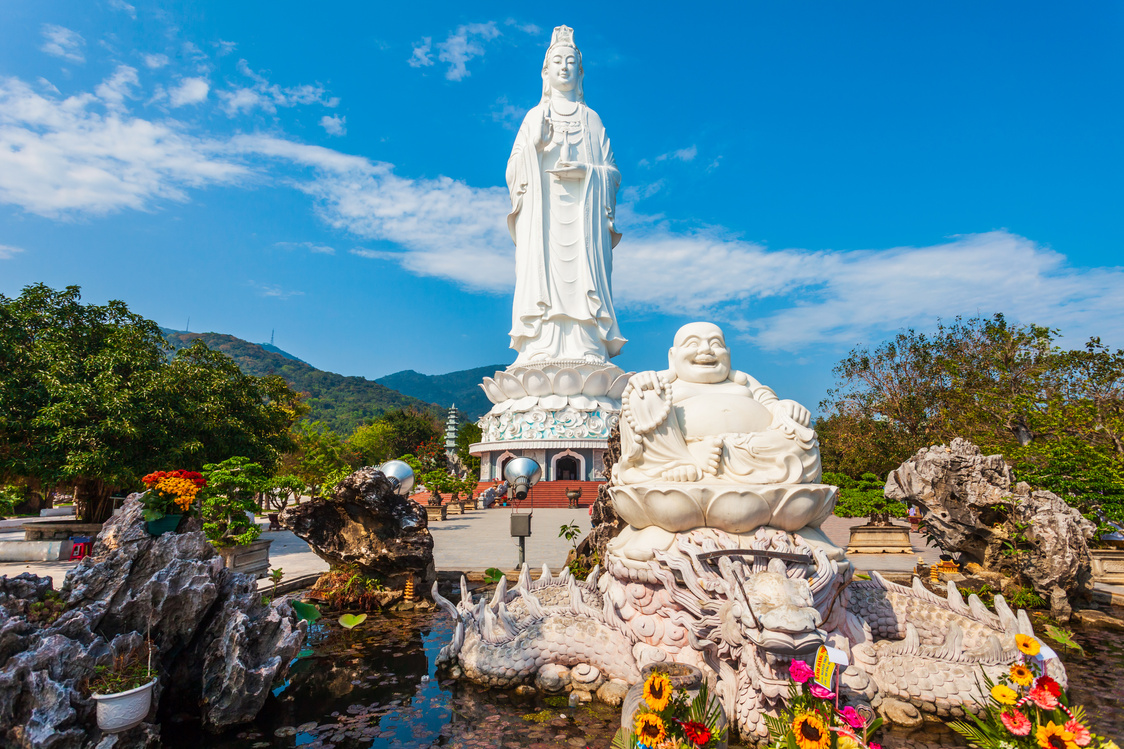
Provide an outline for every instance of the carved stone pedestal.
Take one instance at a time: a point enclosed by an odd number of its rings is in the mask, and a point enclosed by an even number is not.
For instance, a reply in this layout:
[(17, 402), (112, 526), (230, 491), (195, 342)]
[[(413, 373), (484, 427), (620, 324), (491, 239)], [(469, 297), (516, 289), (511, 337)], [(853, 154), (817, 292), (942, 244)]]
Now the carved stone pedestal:
[(1124, 584), (1124, 549), (1090, 549), (1092, 573), (1094, 582), (1102, 582), (1108, 584)]
[(447, 518), (447, 505), (436, 506), (426, 505), (425, 509), (429, 522), (442, 521)]
[(872, 525), (852, 527), (847, 553), (891, 553), (912, 554), (913, 550), (908, 527), (895, 525), (886, 526)]
[(464, 510), (462, 502), (450, 502), (445, 505), (448, 515), (462, 515)]
[(223, 547), (215, 547), (222, 560), (225, 567), (234, 571), (251, 575), (257, 578), (265, 577), (269, 571), (269, 548), (273, 539), (258, 539), (246, 545), (238, 545)]

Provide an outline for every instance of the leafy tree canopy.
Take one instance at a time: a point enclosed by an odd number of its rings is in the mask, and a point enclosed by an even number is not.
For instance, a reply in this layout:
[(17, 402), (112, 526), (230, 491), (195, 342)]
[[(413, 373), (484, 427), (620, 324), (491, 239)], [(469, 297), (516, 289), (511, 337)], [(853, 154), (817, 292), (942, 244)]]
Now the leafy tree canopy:
[(819, 408), (828, 416), (817, 421), (825, 470), (856, 476), (869, 472), (882, 477), (919, 449), (961, 437), (972, 440), (986, 452), (1003, 454), (1015, 469), (1017, 477), (1060, 494), (1092, 518), (1124, 520), (1124, 350), (1111, 350), (1094, 337), (1080, 350), (1063, 350), (1055, 344), (1057, 330), (1036, 325), (1013, 326), (1000, 314), (939, 324), (935, 335), (927, 336), (910, 329), (873, 349), (856, 348), (834, 368), (837, 384)]
[(197, 343), (171, 360), (159, 328), (153, 322), (130, 312), (123, 302), (111, 301), (105, 305), (82, 305), (77, 285), (60, 291), (38, 284), (26, 287), (17, 299), (0, 295), (0, 478), (46, 487), (74, 483), (83, 519), (97, 522), (110, 516), (110, 493), (138, 487), (140, 477), (157, 468), (194, 469), (240, 454), (272, 470), (282, 452), (292, 448), (288, 428), (302, 412), (297, 396), (279, 379), (244, 376), (230, 359)]
[(475, 422), (465, 421), (458, 428), (456, 439), (456, 446), (457, 454), (469, 475), (479, 475), (481, 460), (479, 456), (469, 454), (469, 448), (472, 444), (480, 442), (482, 438), (482, 430)]

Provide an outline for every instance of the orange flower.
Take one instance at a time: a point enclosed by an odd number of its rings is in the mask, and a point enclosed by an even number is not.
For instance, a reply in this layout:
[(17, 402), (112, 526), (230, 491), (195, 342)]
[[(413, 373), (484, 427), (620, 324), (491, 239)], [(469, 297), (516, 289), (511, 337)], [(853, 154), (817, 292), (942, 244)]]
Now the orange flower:
[(1029, 686), (1034, 678), (1034, 674), (1032, 670), (1022, 663), (1015, 663), (1010, 668), (1010, 676), (1013, 682), (1020, 686)]
[(1035, 638), (1024, 634), (1016, 634), (1015, 638), (1017, 647), (1021, 652), (1029, 656), (1034, 656), (1038, 654), (1040, 650), (1040, 644)]
[(1039, 749), (1078, 749), (1077, 745), (1074, 740), (1074, 735), (1061, 726), (1056, 725), (1052, 720), (1047, 725), (1038, 727), (1035, 737)]

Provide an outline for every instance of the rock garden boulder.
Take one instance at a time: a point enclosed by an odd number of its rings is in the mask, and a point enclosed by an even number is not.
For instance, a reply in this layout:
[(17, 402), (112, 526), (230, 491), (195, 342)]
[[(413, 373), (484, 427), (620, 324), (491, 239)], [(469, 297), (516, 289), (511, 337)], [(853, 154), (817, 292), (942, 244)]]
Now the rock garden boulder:
[(406, 497), (396, 495), (389, 480), (377, 468), (365, 467), (350, 475), (337, 485), (333, 496), (290, 507), (280, 514), (280, 524), (307, 542), (315, 553), (334, 567), (352, 566), (369, 576), (379, 578), (387, 588), (401, 589), (411, 577), (419, 593), (427, 593), (436, 577), (433, 555), (433, 541), (424, 507)]
[(1065, 620), (1070, 616), (1069, 598), (1084, 594), (1091, 576), (1088, 542), (1096, 527), (1057, 495), (1047, 491), (1034, 491), (1025, 483), (1014, 484), (1012, 472), (1001, 455), (984, 455), (975, 444), (957, 437), (949, 444), (922, 449), (888, 476), (884, 494), (891, 499), (917, 504), (921, 511), (927, 534), (946, 552), (961, 555), (961, 562), (977, 562), (985, 570), (1001, 571), (1021, 578), (1050, 603), (1052, 616)]
[(158, 730), (151, 722), (114, 736), (102, 736), (96, 727), (95, 704), (80, 689), (97, 667), (138, 646), (149, 633), (155, 649), (153, 663), (160, 676), (153, 698), (159, 712), (199, 717), (205, 729), (216, 730), (253, 719), (303, 643), (304, 626), (284, 599), (264, 606), (252, 578), (223, 568), (215, 551), (200, 530), (154, 537), (145, 530), (140, 503), (132, 496), (97, 536), (91, 553), (70, 572), (60, 593), (52, 592), (50, 579), (25, 575), (0, 579), (0, 744), (40, 749), (77, 749), (158, 746)]

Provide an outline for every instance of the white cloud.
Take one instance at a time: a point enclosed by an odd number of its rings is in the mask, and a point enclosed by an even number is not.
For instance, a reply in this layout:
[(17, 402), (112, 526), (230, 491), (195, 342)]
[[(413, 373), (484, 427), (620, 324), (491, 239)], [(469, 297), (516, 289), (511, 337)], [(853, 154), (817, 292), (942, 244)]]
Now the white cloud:
[(221, 39), (213, 44), (217, 48), (216, 51), (217, 56), (222, 57), (232, 53), (237, 48), (237, 44), (236, 42), (221, 40)]
[(306, 249), (315, 254), (321, 254), (334, 255), (336, 251), (333, 247), (326, 245), (305, 241), (303, 242), (276, 242), (274, 246), (284, 249), (294, 249), (301, 248)]
[(143, 57), (144, 64), (151, 69), (159, 69), (169, 64), (169, 58), (163, 54), (145, 54)]
[(206, 79), (197, 77), (184, 78), (178, 86), (172, 88), (169, 92), (169, 103), (173, 107), (202, 103), (206, 99), (211, 86)]
[(514, 131), (517, 130), (522, 121), (523, 113), (520, 109), (511, 104), (506, 96), (501, 96), (496, 101), (491, 108), (491, 113), (493, 121), (500, 123), (507, 129)]
[(13, 258), (16, 254), (25, 251), (21, 248), (9, 245), (0, 244), (0, 260), (9, 259)]
[(326, 115), (320, 119), (319, 125), (330, 135), (335, 136), (341, 136), (346, 135), (346, 117), (335, 115), (330, 116)]
[[(183, 125), (173, 120), (158, 122), (129, 117), (120, 108), (133, 77), (124, 66), (97, 88), (101, 100), (87, 92), (66, 98), (37, 94), (25, 82), (12, 78), (0, 78), (0, 202), (18, 206), (29, 212), (53, 218), (77, 213), (104, 214), (125, 208), (146, 209), (157, 199), (187, 200), (184, 188), (239, 181), (251, 174), (247, 168), (221, 155), (221, 143), (187, 134)], [(108, 111), (102, 115), (99, 104), (103, 100)]]
[[(438, 60), (448, 64), (445, 75), (448, 80), (458, 81), (470, 75), (466, 64), (474, 58), (485, 54), (485, 43), (501, 36), (501, 32), (497, 27), (495, 22), (462, 24), (443, 41), (436, 44)], [(434, 64), (432, 53), (432, 37), (425, 37), (414, 45), (411, 57), (407, 61), (411, 67), (426, 67)]]
[(297, 290), (287, 290), (278, 285), (274, 284), (260, 283), (250, 279), (246, 284), (255, 289), (259, 296), (267, 298), (272, 298), (284, 301), (296, 296), (303, 296), (305, 292)]
[[(693, 160), (697, 156), (698, 150), (696, 145), (690, 145), (692, 146), (661, 154), (655, 157), (653, 161), (657, 163), (672, 160), (677, 160), (685, 163)], [(651, 166), (651, 162), (647, 159), (642, 159), (638, 162), (638, 166), (645, 167)], [(717, 166), (717, 161), (710, 166), (713, 167)]]
[(45, 40), (40, 50), (54, 56), (78, 63), (84, 63), (85, 59), (81, 48), (85, 45), (85, 40), (79, 33), (62, 26), (51, 24), (44, 24), (42, 28), (42, 34)]
[(136, 11), (135, 7), (124, 0), (108, 0), (108, 6), (112, 9), (124, 12), (132, 18), (136, 19)]
[(125, 65), (119, 65), (113, 74), (95, 88), (95, 93), (104, 103), (107, 109), (114, 111), (119, 111), (124, 109), (126, 97), (131, 97), (133, 87), (139, 85), (139, 80), (136, 69)]
[(505, 25), (513, 27), (521, 31), (531, 35), (538, 35), (541, 31), (540, 27), (532, 23), (522, 23), (510, 18), (505, 21)]
[(217, 92), (228, 115), (232, 117), (240, 113), (247, 113), (259, 108), (275, 114), (277, 107), (292, 107), (300, 105), (318, 104), (331, 108), (338, 106), (340, 100), (336, 97), (327, 98), (323, 87), (319, 85), (303, 85), (284, 88), (276, 84), (271, 84), (266, 77), (250, 68), (246, 60), (240, 59), (237, 66), (241, 73), (252, 80), (253, 84), (248, 87), (243, 86)]
[(411, 56), (407, 61), (411, 67), (425, 67), (432, 66), (434, 63), (431, 52), (432, 37), (424, 37), (422, 40), (414, 45)]

